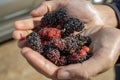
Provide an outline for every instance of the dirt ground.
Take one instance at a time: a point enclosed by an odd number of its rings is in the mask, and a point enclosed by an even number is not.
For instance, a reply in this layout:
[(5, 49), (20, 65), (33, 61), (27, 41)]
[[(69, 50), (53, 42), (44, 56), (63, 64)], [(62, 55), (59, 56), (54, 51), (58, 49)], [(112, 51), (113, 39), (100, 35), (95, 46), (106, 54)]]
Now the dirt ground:
[[(0, 80), (51, 80), (47, 78), (43, 75), (39, 73), (30, 66), (25, 59), (21, 56), (20, 51), (20, 50), (17, 46), (17, 41), (13, 40), (9, 41), (3, 44), (0, 44)], [(117, 79), (116, 76), (117, 74), (119, 78), (120, 74), (120, 64), (117, 65), (117, 66), (102, 74), (95, 78), (93, 79), (96, 80), (120, 80), (120, 78)]]

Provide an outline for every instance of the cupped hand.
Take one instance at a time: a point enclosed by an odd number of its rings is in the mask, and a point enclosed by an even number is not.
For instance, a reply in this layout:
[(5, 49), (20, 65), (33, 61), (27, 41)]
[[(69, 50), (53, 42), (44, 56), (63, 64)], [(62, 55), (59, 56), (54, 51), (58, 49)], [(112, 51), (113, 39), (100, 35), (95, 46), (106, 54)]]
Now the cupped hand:
[(103, 25), (103, 20), (102, 22), (103, 16), (101, 19), (100, 13), (98, 11), (89, 1), (85, 0), (49, 0), (51, 1), (46, 1), (41, 4), (40, 7), (39, 7), (31, 12), (31, 15), (34, 17), (40, 17), (44, 15), (44, 14), (48, 12), (52, 12), (57, 10), (61, 8), (65, 8), (70, 16), (79, 18), (80, 20), (86, 24), (86, 27), (91, 27), (93, 25)]
[[(39, 8), (35, 10), (31, 13), (33, 17), (38, 17), (36, 18), (28, 19), (15, 22), (15, 26), (16, 30), (14, 31), (13, 36), (15, 39), (19, 40), (19, 47), (21, 47), (21, 53), (34, 68), (41, 73), (53, 79), (62, 80), (87, 80), (107, 70), (113, 66), (117, 59), (119, 55), (120, 41), (120, 35), (119, 37), (120, 31), (114, 28), (106, 27), (102, 27), (103, 23), (99, 14), (92, 4), (85, 0), (75, 0), (77, 1), (71, 0), (72, 1), (66, 0), (51, 0), (53, 1), (44, 2)], [(27, 34), (26, 30), (30, 30), (34, 28), (39, 25), (40, 18), (39, 17), (43, 16), (45, 13), (55, 11), (63, 7), (67, 10), (67, 11), (72, 17), (76, 17), (83, 21), (89, 29), (85, 30), (83, 33), (84, 36), (90, 36), (92, 39), (92, 44), (90, 45), (91, 51), (94, 55), (88, 60), (84, 62), (81, 64), (77, 64), (60, 67), (58, 67), (53, 64), (38, 53), (29, 48), (25, 46), (25, 42), (24, 38), (26, 37), (28, 33)]]
[(40, 18), (34, 18), (36, 19), (31, 19), (18, 21), (15, 23), (15, 27), (16, 29), (13, 34), (13, 37), (18, 40), (20, 40), (20, 45), (22, 45), (22, 49), (21, 52), (22, 54), (33, 67), (38, 71), (43, 74), (53, 79), (62, 80), (87, 80), (109, 69), (114, 65), (119, 55), (120, 45), (120, 32), (118, 29), (107, 27), (99, 26), (95, 26), (90, 28), (86, 30), (81, 34), (84, 36), (90, 36), (92, 40), (92, 42), (90, 46), (91, 51), (93, 54), (93, 55), (90, 59), (86, 61), (81, 64), (67, 65), (69, 66), (58, 67), (53, 64), (38, 53), (27, 47), (25, 47), (25, 41), (20, 39), (24, 38), (22, 37), (26, 37), (27, 33), (25, 30), (30, 30), (34, 28), (35, 27), (33, 23), (36, 21), (40, 20)]
[(29, 30), (33, 31), (31, 29), (35, 28), (34, 22), (39, 22), (41, 18), (35, 18), (33, 19), (33, 18), (31, 19), (16, 21), (14, 25), (15, 29), (16, 29), (13, 33), (13, 38), (17, 40), (18, 40), (18, 45), (21, 49), (21, 53), (31, 65), (32, 66), (39, 72), (50, 78), (55, 79), (56, 77), (56, 72), (58, 69), (58, 67), (46, 59), (39, 53), (35, 51), (34, 51), (28, 47), (26, 46), (26, 42), (25, 38), (28, 34), (27, 30), (28, 31)]
[(103, 27), (99, 26), (97, 28), (95, 27), (92, 28), (87, 30), (84, 32), (83, 33), (84, 36), (90, 36), (92, 38), (92, 42), (90, 46), (91, 51), (93, 54), (93, 55), (90, 59), (86, 61), (81, 64), (76, 64), (65, 66), (58, 70), (57, 77), (58, 79), (65, 80), (67, 79), (72, 80), (89, 80), (101, 73), (102, 73), (114, 66), (114, 65), (120, 54), (119, 51), (120, 53), (120, 31), (114, 28), (107, 27)]

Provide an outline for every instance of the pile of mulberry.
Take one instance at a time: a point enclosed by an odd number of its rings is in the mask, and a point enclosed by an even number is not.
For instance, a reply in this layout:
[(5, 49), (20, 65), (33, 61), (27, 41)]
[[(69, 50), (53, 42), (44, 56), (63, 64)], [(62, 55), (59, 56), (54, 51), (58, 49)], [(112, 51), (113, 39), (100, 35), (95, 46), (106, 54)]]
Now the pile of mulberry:
[[(40, 26), (35, 28), (32, 33), (28, 34), (26, 38), (26, 41), (29, 47), (35, 51), (39, 52), (42, 55), (47, 59), (53, 63), (58, 66), (63, 66), (71, 64), (81, 63), (89, 59), (93, 54), (91, 52), (89, 47), (91, 43), (92, 42), (90, 37), (88, 36), (82, 36), (81, 33), (84, 28), (84, 24), (79, 19), (71, 17), (68, 15), (66, 10), (64, 9), (59, 9), (58, 11), (50, 13), (46, 13), (43, 17), (40, 22)], [(74, 33), (78, 32), (77, 33), (77, 34)]]

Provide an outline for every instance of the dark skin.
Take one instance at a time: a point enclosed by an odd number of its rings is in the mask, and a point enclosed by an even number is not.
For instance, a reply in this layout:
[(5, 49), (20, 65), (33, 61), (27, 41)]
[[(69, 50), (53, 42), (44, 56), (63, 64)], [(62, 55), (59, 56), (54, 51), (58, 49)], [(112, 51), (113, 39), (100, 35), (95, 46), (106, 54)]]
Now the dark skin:
[[(117, 24), (117, 22), (115, 22), (109, 24), (109, 22), (103, 23), (104, 21), (102, 20), (105, 20), (101, 18), (103, 11), (99, 12), (95, 9), (100, 7), (95, 7), (93, 6), (88, 2), (84, 0), (79, 1), (79, 0), (68, 2), (68, 0), (54, 0), (52, 1), (46, 2), (41, 5), (37, 10), (35, 10), (31, 13), (33, 17), (37, 17), (39, 18), (35, 18), (26, 20), (17, 21), (15, 24), (15, 27), (16, 29), (13, 34), (13, 37), (18, 40), (19, 40), (19, 45), (21, 49), (21, 52), (22, 54), (31, 65), (38, 71), (46, 76), (52, 78), (50, 79), (63, 80), (89, 80), (93, 77), (96, 76), (101, 73), (104, 72), (114, 66), (114, 65), (120, 54), (119, 52), (120, 50), (120, 32), (118, 29), (114, 28)], [(82, 35), (86, 36), (90, 36), (92, 40), (92, 42), (90, 46), (91, 51), (94, 55), (88, 60), (84, 62), (81, 64), (77, 64), (65, 66), (60, 67), (56, 66), (42, 56), (40, 54), (25, 46), (25, 40), (20, 40), (23, 38), (27, 36), (27, 34), (26, 30), (30, 30), (37, 26), (33, 24), (35, 21), (39, 21), (40, 19), (39, 17), (44, 15), (47, 11), (48, 12), (54, 11), (62, 7), (65, 7), (68, 13), (72, 13), (73, 11), (74, 10), (74, 13), (69, 15), (73, 16), (77, 15), (75, 11), (82, 11), (77, 17), (83, 21), (85, 23), (87, 30), (83, 31)], [(72, 5), (78, 6), (78, 8), (77, 10), (76, 7), (73, 7), (74, 9), (71, 9), (71, 6), (74, 6)], [(94, 11), (98, 13), (97, 16), (93, 17), (94, 13)], [(116, 19), (115, 14), (113, 14), (113, 19), (117, 20)], [(100, 25), (98, 22), (97, 22), (95, 21), (101, 21)], [(85, 12), (89, 10), (89, 14)], [(84, 7), (80, 7), (79, 6), (82, 6), (84, 3)], [(112, 10), (108, 10), (110, 11), (113, 13), (114, 13)], [(107, 7), (106, 9), (111, 9)], [(109, 26), (109, 25), (113, 25), (114, 26)], [(79, 5), (76, 4), (78, 3)]]

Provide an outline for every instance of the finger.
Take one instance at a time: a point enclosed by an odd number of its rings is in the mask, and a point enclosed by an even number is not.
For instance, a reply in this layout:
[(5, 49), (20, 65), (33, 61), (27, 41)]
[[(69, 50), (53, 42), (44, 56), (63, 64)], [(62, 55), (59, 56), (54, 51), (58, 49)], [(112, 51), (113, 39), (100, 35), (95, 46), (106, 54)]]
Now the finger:
[(14, 31), (12, 36), (13, 36), (14, 39), (19, 40), (24, 39), (28, 34), (28, 32), (26, 31), (25, 31), (18, 30)]
[(61, 69), (58, 70), (57, 74), (57, 78), (61, 80), (88, 80), (92, 79), (88, 77), (88, 72), (86, 68), (87, 67), (88, 69), (88, 64), (87, 66), (80, 63), (76, 64), (72, 65), (74, 64), (66, 66), (61, 68)]
[(40, 7), (36, 9), (31, 12), (31, 16), (35, 17), (42, 16), (46, 13), (48, 12), (52, 12), (57, 10), (61, 7), (60, 3), (64, 1), (54, 0), (52, 1), (46, 1), (42, 3)]
[(24, 20), (16, 21), (14, 24), (15, 29), (19, 30), (23, 30), (32, 29), (35, 27), (40, 25), (40, 21), (42, 17), (36, 17), (38, 18), (33, 18)]
[(18, 40), (22, 39), (26, 37), (28, 33), (25, 31), (15, 30), (17, 31), (14, 31), (12, 36), (13, 36), (14, 39)]
[(34, 51), (29, 48), (25, 47), (26, 48), (23, 48), (21, 52), (22, 54), (33, 67), (38, 71), (49, 77), (53, 77), (54, 76), (56, 71), (58, 68), (57, 66), (56, 66), (52, 63), (47, 60), (42, 56), (38, 53)]

